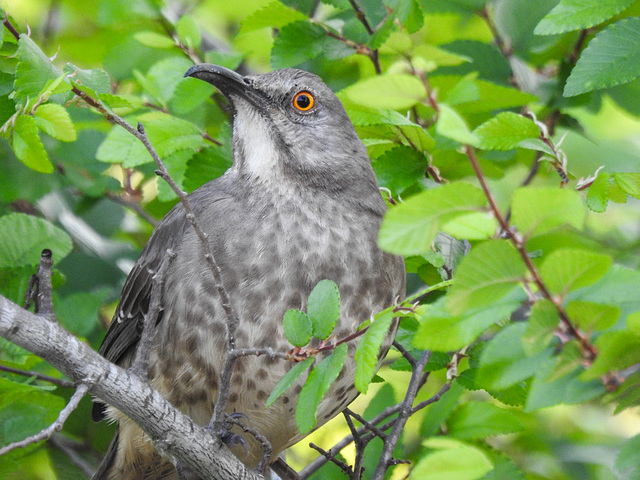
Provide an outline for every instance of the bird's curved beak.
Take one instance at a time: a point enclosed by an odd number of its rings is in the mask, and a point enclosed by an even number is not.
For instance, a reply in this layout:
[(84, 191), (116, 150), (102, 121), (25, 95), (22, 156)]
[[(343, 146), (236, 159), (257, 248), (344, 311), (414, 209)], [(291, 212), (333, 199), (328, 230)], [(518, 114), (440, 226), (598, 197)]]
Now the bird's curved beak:
[(245, 99), (260, 109), (264, 109), (270, 101), (260, 92), (253, 87), (253, 81), (248, 77), (243, 76), (234, 71), (218, 65), (203, 63), (205, 64), (197, 64), (188, 69), (184, 76), (196, 78), (207, 82), (215, 86), (232, 104), (235, 96)]

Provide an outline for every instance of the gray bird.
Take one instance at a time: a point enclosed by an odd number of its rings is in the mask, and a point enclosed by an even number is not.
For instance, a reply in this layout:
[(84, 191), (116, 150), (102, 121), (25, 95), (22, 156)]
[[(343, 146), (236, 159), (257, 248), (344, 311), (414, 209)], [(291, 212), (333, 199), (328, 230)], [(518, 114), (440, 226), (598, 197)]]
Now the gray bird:
[[(233, 166), (222, 176), (202, 186), (189, 196), (195, 214), (208, 237), (233, 307), (239, 318), (236, 340), (238, 348), (272, 348), (286, 353), (291, 347), (283, 336), (282, 319), (288, 308), (305, 309), (308, 294), (320, 280), (331, 279), (338, 285), (342, 300), (340, 317), (333, 338), (344, 338), (361, 323), (405, 294), (404, 260), (379, 250), (376, 241), (385, 209), (366, 151), (337, 96), (315, 75), (293, 68), (260, 75), (244, 76), (215, 65), (203, 64), (192, 67), (184, 74), (213, 84), (227, 97), (233, 109)], [(114, 319), (99, 351), (105, 358), (124, 367), (130, 366), (140, 338), (141, 322), (149, 306), (151, 279), (170, 249), (177, 253), (167, 269), (162, 294), (162, 310), (149, 360), (149, 383), (201, 426), (210, 421), (226, 347), (226, 318), (197, 236), (187, 219), (180, 203), (160, 222), (126, 281)], [(293, 366), (290, 362), (262, 356), (246, 356), (236, 361), (226, 413), (241, 413), (247, 423), (267, 437), (273, 447), (273, 458), (303, 437), (295, 426), (294, 411), (301, 385), (297, 384), (268, 409), (264, 402), (283, 375)], [(169, 460), (158, 455), (137, 425), (115, 409), (96, 406), (93, 417), (106, 416), (119, 422), (118, 431), (94, 479), (106, 480), (173, 479), (178, 477)], [(358, 394), (353, 386), (355, 344), (350, 347), (344, 369), (318, 409), (318, 427), (342, 411)], [(233, 429), (247, 444), (231, 450), (251, 469), (262, 457), (262, 447), (252, 436)], [(388, 349), (394, 332), (390, 332), (381, 355)]]

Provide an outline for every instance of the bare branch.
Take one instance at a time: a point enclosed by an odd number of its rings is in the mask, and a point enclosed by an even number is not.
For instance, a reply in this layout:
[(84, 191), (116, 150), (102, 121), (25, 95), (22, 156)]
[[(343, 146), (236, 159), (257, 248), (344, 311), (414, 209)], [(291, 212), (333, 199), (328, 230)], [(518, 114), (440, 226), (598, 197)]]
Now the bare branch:
[(412, 415), (413, 411), (412, 405), (423, 382), (423, 371), (432, 353), (428, 350), (423, 353), (413, 369), (411, 377), (405, 397), (400, 407), (398, 416), (391, 432), (384, 441), (384, 445), (379, 462), (373, 475), (372, 480), (382, 480), (391, 463), (393, 452), (408, 419)]
[(79, 403), (88, 390), (88, 386), (84, 384), (80, 384), (65, 407), (60, 413), (57, 419), (49, 426), (36, 434), (17, 442), (12, 443), (0, 449), (0, 456), (18, 448), (24, 448), (28, 446), (50, 438), (54, 433), (61, 430), (70, 414), (76, 409)]
[(64, 388), (74, 388), (77, 386), (72, 382), (65, 379), (61, 379), (53, 377), (33, 371), (26, 371), (2, 365), (0, 365), (0, 370), (5, 372), (28, 377), (34, 377), (39, 380), (48, 382)]
[(249, 470), (214, 437), (204, 428), (194, 423), (191, 418), (178, 410), (163, 396), (133, 374), (112, 364), (65, 330), (56, 322), (50, 322), (18, 306), (0, 295), (0, 336), (45, 359), (74, 381), (86, 384), (90, 393), (121, 411), (139, 425), (149, 436), (159, 450), (172, 458), (181, 459), (203, 479), (230, 480), (261, 480), (261, 476)]
[(71, 461), (75, 465), (85, 473), (90, 478), (94, 472), (94, 468), (78, 453), (74, 447), (77, 443), (81, 448), (84, 445), (66, 438), (59, 434), (54, 434), (48, 441), (56, 448), (63, 452)]

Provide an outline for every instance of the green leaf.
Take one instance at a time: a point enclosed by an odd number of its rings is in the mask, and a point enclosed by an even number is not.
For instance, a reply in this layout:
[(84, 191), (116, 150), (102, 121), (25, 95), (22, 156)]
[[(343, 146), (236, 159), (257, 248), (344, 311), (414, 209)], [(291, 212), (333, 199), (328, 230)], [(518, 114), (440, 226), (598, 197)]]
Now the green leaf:
[(452, 236), (452, 237), (470, 240), (482, 240), (490, 238), (494, 236), (498, 228), (498, 224), (494, 216), (488, 212), (469, 212), (457, 215), (452, 219), (443, 223), (441, 228), (443, 232)]
[(461, 315), (453, 315), (444, 308), (445, 299), (440, 300), (430, 305), (421, 319), (421, 323), (413, 343), (417, 348), (441, 351), (450, 351), (457, 350), (472, 343), (488, 328), (498, 322), (506, 320), (521, 304), (526, 297), (521, 288), (514, 288), (508, 295), (485, 306), (469, 309)]
[(311, 321), (305, 312), (293, 309), (289, 309), (285, 314), (283, 320), (284, 332), (285, 336), (290, 343), (295, 346), (302, 347), (308, 344), (311, 339), (312, 333), (312, 328)]
[(466, 183), (452, 183), (428, 190), (414, 196), (397, 206), (389, 209), (385, 216), (379, 235), (379, 243), (380, 247), (392, 253), (403, 255), (418, 255), (423, 254), (431, 250), (431, 246), (442, 224), (453, 220), (457, 216), (470, 212), (479, 211), (485, 208), (487, 201), (483, 192), (476, 187)]
[(539, 137), (540, 133), (539, 129), (535, 123), (529, 118), (510, 112), (502, 112), (488, 121), (479, 126), (474, 130), (474, 134), (480, 137), (479, 148), (490, 150), (510, 150), (518, 147), (520, 142), (527, 139)]
[(637, 477), (638, 472), (640, 469), (640, 459), (637, 452), (640, 451), (640, 435), (636, 435), (625, 442), (621, 447), (615, 461), (615, 466), (620, 470), (634, 469), (635, 476), (630, 475), (625, 478), (632, 478)]
[(398, 194), (424, 177), (428, 161), (425, 155), (407, 146), (398, 146), (388, 151), (372, 163), (379, 185), (390, 189), (394, 194)]
[(620, 307), (603, 305), (596, 303), (578, 300), (567, 303), (566, 311), (570, 318), (579, 328), (588, 332), (606, 330), (614, 326), (620, 317), (621, 313)]
[(517, 189), (512, 195), (512, 222), (517, 228), (519, 233), (526, 238), (546, 232), (564, 225), (569, 225), (582, 230), (586, 216), (586, 209), (579, 194), (573, 190), (550, 187), (523, 187)]
[(53, 252), (53, 260), (57, 263), (61, 260), (71, 251), (72, 245), (71, 239), (65, 232), (44, 219), (20, 213), (11, 213), (0, 217), (0, 268), (9, 267), (17, 267), (25, 265), (37, 266), (39, 262), (42, 250), (48, 248)]
[(378, 366), (380, 348), (389, 331), (394, 315), (390, 308), (378, 314), (362, 337), (357, 347), (355, 355), (356, 364), (355, 381), (355, 385), (359, 392), (365, 394)]
[(176, 32), (182, 43), (190, 49), (196, 49), (200, 47), (202, 39), (200, 31), (194, 19), (191, 15), (182, 15), (175, 24)]
[(34, 42), (26, 34), (21, 34), (18, 43), (18, 63), (16, 67), (15, 80), (14, 86), (15, 90), (14, 100), (19, 104), (25, 105), (28, 98), (35, 100), (47, 82), (59, 78), (63, 73), (54, 66), (50, 60)]
[(311, 431), (316, 425), (316, 419), (315, 417), (318, 406), (341, 371), (346, 357), (348, 346), (344, 343), (335, 348), (332, 354), (319, 363), (311, 372), (299, 395), (295, 415), (296, 424), (300, 432), (305, 434)]
[(595, 345), (599, 353), (589, 369), (586, 370), (581, 377), (584, 380), (594, 380), (605, 374), (624, 369), (640, 362), (640, 335), (629, 331), (621, 330), (620, 331), (606, 332), (602, 333), (595, 341)]
[[(487, 343), (482, 351), (480, 359), (480, 366), (476, 375), (477, 382), (485, 388), (500, 390), (506, 389), (523, 381), (536, 374), (542, 366), (554, 363), (551, 354), (544, 343), (537, 348), (535, 354), (528, 356), (523, 343), (523, 339), (529, 328), (527, 324), (521, 322), (506, 326), (493, 338)], [(554, 327), (558, 327), (556, 322)]]
[[(274, 69), (286, 68), (296, 66), (308, 60), (321, 56), (329, 58), (338, 58), (346, 56), (354, 52), (350, 47), (327, 35), (326, 31), (319, 25), (305, 20), (293, 22), (282, 27), (274, 41), (271, 53), (271, 64)], [(306, 48), (299, 48), (303, 44)]]
[(422, 457), (410, 474), (409, 480), (478, 480), (493, 469), (493, 465), (489, 457), (479, 448), (445, 437), (434, 437), (423, 442), (424, 447), (436, 450)]
[(175, 43), (173, 39), (168, 37), (168, 36), (151, 31), (144, 31), (140, 32), (136, 32), (133, 36), (137, 41), (144, 45), (154, 48), (162, 49), (166, 49), (174, 47)]
[(266, 402), (266, 407), (268, 408), (274, 404), (276, 400), (292, 386), (300, 376), (306, 372), (311, 366), (315, 359), (310, 357), (294, 365), (282, 378), (274, 388)]
[(552, 35), (564, 33), (571, 31), (591, 28), (613, 17), (627, 8), (634, 3), (634, 0), (601, 0), (594, 2), (587, 0), (561, 0), (540, 22), (535, 28), (534, 33), (538, 35)]
[(143, 86), (145, 90), (164, 106), (168, 105), (178, 84), (184, 82), (183, 73), (193, 65), (188, 59), (181, 57), (170, 57), (159, 61), (150, 68), (146, 76), (139, 74), (135, 76)]
[(188, 77), (177, 83), (173, 92), (169, 105), (170, 109), (179, 115), (185, 115), (190, 113), (204, 104), (211, 96), (215, 91), (215, 86), (192, 77)]
[(307, 314), (311, 322), (313, 336), (323, 340), (329, 337), (333, 330), (340, 316), (340, 294), (336, 283), (330, 280), (325, 279), (320, 281), (314, 288), (308, 297)]
[(67, 63), (63, 70), (66, 75), (70, 75), (70, 80), (75, 84), (90, 88), (94, 92), (98, 94), (107, 94), (111, 92), (111, 81), (108, 75), (104, 70), (98, 69), (81, 69), (70, 63)]
[(522, 341), (524, 349), (528, 356), (532, 356), (538, 354), (548, 347), (554, 337), (555, 331), (559, 325), (559, 313), (556, 307), (550, 300), (544, 299), (539, 299), (533, 306), (531, 310), (527, 327), (526, 332), (522, 337)]
[(110, 293), (108, 289), (101, 289), (101, 290), (90, 292), (80, 292), (66, 296), (56, 303), (56, 317), (64, 328), (79, 336), (85, 337), (90, 334), (93, 330), (100, 326), (99, 319), (99, 312), (100, 308), (106, 300)]
[(475, 146), (479, 145), (480, 141), (480, 137), (474, 133), (471, 132), (464, 119), (454, 110), (445, 104), (439, 104), (439, 111), (438, 120), (436, 124), (436, 132), (441, 135), (456, 141), (462, 144), (467, 144)]
[(608, 256), (585, 250), (571, 249), (558, 249), (549, 254), (544, 260), (539, 270), (542, 279), (551, 293), (564, 297), (569, 292), (578, 288), (593, 284), (603, 276), (612, 265), (612, 259)]
[(66, 109), (58, 104), (49, 103), (38, 106), (34, 116), (36, 126), (54, 138), (62, 141), (71, 142), (77, 139), (76, 131), (73, 123)]
[(390, 74), (371, 77), (356, 83), (340, 92), (339, 97), (342, 99), (355, 104), (370, 108), (405, 110), (426, 98), (426, 91), (424, 86), (420, 80), (414, 76), (406, 74)]
[(263, 7), (250, 14), (242, 21), (241, 28), (241, 33), (245, 33), (259, 29), (269, 27), (279, 29), (290, 23), (307, 20), (306, 16), (300, 12), (294, 9), (289, 7), (278, 1), (272, 1)]
[(508, 240), (491, 240), (472, 248), (469, 254), (463, 258), (456, 272), (455, 282), (447, 296), (447, 309), (454, 314), (461, 314), (468, 309), (488, 305), (502, 298), (524, 279), (526, 267), (519, 255)]
[(484, 402), (469, 402), (458, 407), (453, 413), (447, 422), (448, 432), (454, 437), (464, 440), (476, 440), (498, 435), (518, 432), (524, 430), (524, 426), (520, 420), (510, 411), (492, 404)]
[(592, 211), (600, 213), (606, 211), (609, 198), (608, 192), (610, 175), (608, 173), (600, 172), (589, 188), (587, 196), (587, 206)]
[(640, 45), (637, 41), (640, 31), (640, 18), (635, 17), (621, 20), (609, 26), (597, 34), (595, 38), (591, 40), (579, 58), (566, 83), (563, 96), (568, 97), (629, 82), (640, 77), (640, 62), (636, 61), (640, 53)]
[(640, 173), (632, 172), (625, 172), (623, 173), (617, 172), (612, 175), (617, 185), (625, 192), (635, 198), (640, 199)]
[(604, 386), (601, 380), (584, 381), (580, 378), (581, 370), (580, 368), (553, 381), (548, 381), (552, 368), (552, 366), (547, 369), (540, 369), (539, 372), (532, 381), (529, 393), (525, 407), (525, 411), (529, 412), (537, 409), (549, 407), (561, 404), (571, 405), (586, 402), (602, 395), (605, 391)]
[(27, 166), (33, 170), (43, 173), (52, 173), (54, 168), (50, 161), (38, 134), (35, 118), (30, 115), (18, 115), (16, 119), (12, 135), (12, 148), (17, 158)]
[[(180, 150), (190, 150), (195, 151), (203, 146), (204, 142), (200, 130), (193, 123), (159, 112), (152, 112), (139, 116), (137, 120), (143, 123), (150, 142), (161, 157), (166, 157)], [(126, 168), (134, 167), (151, 162), (152, 158), (142, 143), (135, 137), (119, 126), (114, 126), (98, 148), (96, 158), (101, 161), (109, 163), (120, 163)], [(126, 119), (133, 123), (131, 119)]]

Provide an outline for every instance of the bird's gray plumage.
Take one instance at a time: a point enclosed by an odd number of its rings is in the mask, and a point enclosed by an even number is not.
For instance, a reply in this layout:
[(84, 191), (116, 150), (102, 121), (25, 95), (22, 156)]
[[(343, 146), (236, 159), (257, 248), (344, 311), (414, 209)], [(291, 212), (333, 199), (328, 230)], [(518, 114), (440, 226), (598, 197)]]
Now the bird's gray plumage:
[[(238, 348), (272, 348), (286, 352), (289, 348), (282, 331), (282, 318), (287, 308), (305, 309), (308, 294), (320, 279), (336, 281), (342, 297), (341, 315), (335, 333), (339, 339), (404, 293), (404, 270), (402, 260), (379, 250), (375, 241), (385, 208), (365, 149), (339, 100), (317, 76), (292, 68), (247, 78), (218, 66), (203, 64), (191, 68), (186, 75), (208, 81), (221, 89), (233, 107), (233, 166), (221, 177), (204, 185), (189, 196), (196, 216), (207, 235), (239, 322), (236, 338)], [(150, 358), (149, 379), (154, 386), (201, 425), (210, 419), (217, 390), (218, 374), (225, 354), (226, 320), (199, 241), (184, 214), (179, 204), (159, 224), (127, 280), (117, 311), (100, 351), (108, 360), (128, 366), (139, 339), (141, 321), (149, 303), (152, 277), (170, 248), (177, 253), (166, 272), (162, 298), (162, 312)], [(293, 364), (270, 357), (241, 357), (235, 366), (227, 411), (245, 414), (249, 423), (268, 437), (276, 454), (301, 438), (293, 418), (299, 385), (281, 397), (269, 410), (264, 407), (268, 394)], [(95, 478), (151, 479), (172, 477), (171, 468), (153, 452), (152, 447), (138, 448), (143, 436), (137, 427), (116, 411), (108, 414), (120, 421), (118, 441)], [(341, 411), (356, 397), (353, 381), (353, 344), (343, 372), (317, 411), (320, 425)], [(249, 435), (243, 434), (250, 448), (234, 451), (251, 468), (261, 457), (261, 446)], [(313, 98), (313, 106), (305, 112), (295, 107), (293, 98), (301, 91)]]

